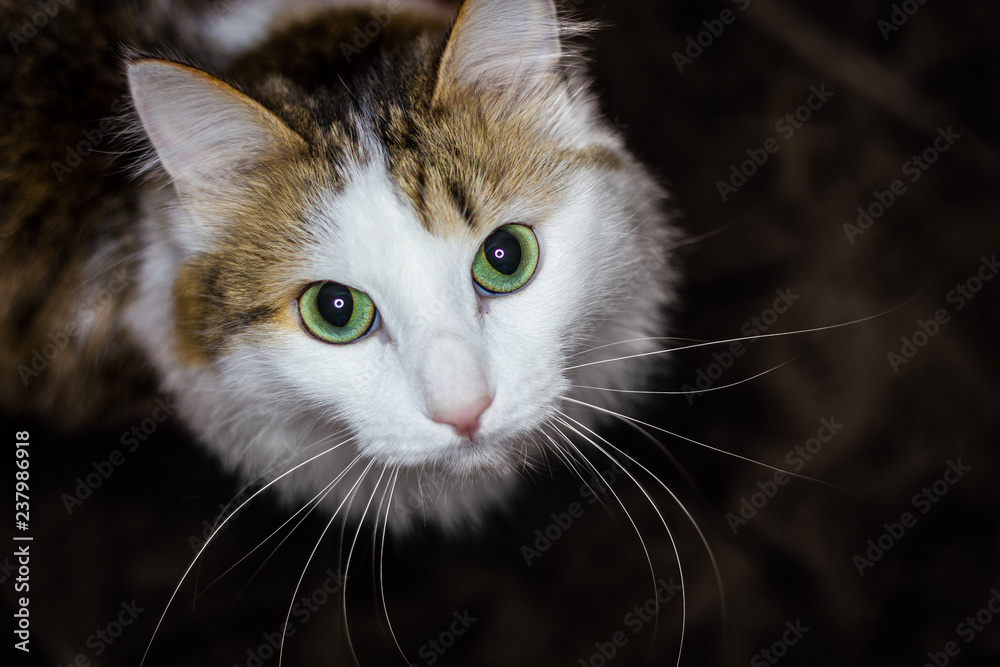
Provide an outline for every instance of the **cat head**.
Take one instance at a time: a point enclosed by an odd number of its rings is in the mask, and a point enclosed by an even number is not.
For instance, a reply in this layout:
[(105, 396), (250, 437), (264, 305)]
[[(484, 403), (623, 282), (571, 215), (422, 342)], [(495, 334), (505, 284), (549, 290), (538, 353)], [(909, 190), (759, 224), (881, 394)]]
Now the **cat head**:
[[(601, 413), (573, 401), (606, 409), (620, 406), (608, 390), (639, 390), (650, 364), (643, 359), (587, 365), (591, 361), (652, 351), (659, 346), (645, 337), (660, 335), (672, 276), (663, 252), (671, 235), (660, 212), (660, 193), (596, 108), (551, 0), (467, 0), (451, 27), (400, 15), (355, 60), (333, 46), (342, 27), (333, 16), (292, 26), (232, 66), (226, 82), (198, 69), (165, 60), (136, 59), (127, 68), (137, 118), (155, 153), (153, 169), (170, 180), (167, 209), (150, 205), (143, 284), (130, 316), (170, 387), (178, 394), (189, 421), (205, 441), (236, 466), (274, 478), (297, 462), (336, 447), (281, 481), (293, 496), (311, 497), (339, 479), (329, 498), (337, 500), (431, 472), (445, 479), (496, 479), (501, 486), (545, 449), (571, 447), (561, 434), (585, 441)], [(438, 514), (466, 511), (488, 500), (483, 486), (448, 493)], [(326, 22), (330, 25), (328, 42), (308, 45)]]

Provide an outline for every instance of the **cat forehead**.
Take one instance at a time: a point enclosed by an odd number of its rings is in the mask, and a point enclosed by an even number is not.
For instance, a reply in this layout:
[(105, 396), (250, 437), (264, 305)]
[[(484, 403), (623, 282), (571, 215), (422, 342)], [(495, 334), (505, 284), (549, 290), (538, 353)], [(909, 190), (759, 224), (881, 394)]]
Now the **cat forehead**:
[(341, 264), (374, 262), (384, 267), (405, 262), (407, 257), (420, 249), (460, 247), (478, 242), (478, 230), (468, 225), (461, 210), (455, 205), (440, 205), (438, 231), (447, 229), (448, 233), (433, 233), (423, 225), (412, 201), (404, 194), (385, 163), (380, 160), (357, 165), (344, 176), (342, 186), (321, 196), (312, 208), (310, 219), (310, 237), (331, 254), (319, 253), (320, 262), (332, 259)]
[(505, 219), (519, 207), (542, 209), (555, 203), (558, 175), (551, 167), (558, 158), (558, 150), (526, 132), (518, 132), (514, 122), (491, 126), (475, 111), (445, 110), (424, 114), (389, 108), (384, 120), (377, 129), (380, 143), (384, 146), (388, 173), (424, 228), (436, 235), (464, 235), (467, 229), (477, 236), (512, 220)]
[[(594, 144), (573, 145), (561, 141), (545, 127), (545, 109), (529, 109), (502, 116), (492, 115), (481, 105), (474, 102), (455, 108), (420, 110), (390, 105), (381, 107), (378, 122), (364, 123), (356, 132), (367, 146), (362, 164), (339, 175), (345, 186), (342, 193), (357, 211), (366, 205), (366, 199), (357, 193), (371, 191), (373, 201), (390, 189), (417, 224), (434, 236), (481, 239), (496, 228), (512, 222), (539, 223), (560, 206), (574, 179), (584, 172), (622, 170), (622, 160), (612, 148)], [(340, 206), (337, 213), (351, 217), (352, 212)]]
[[(330, 191), (313, 204), (309, 217), (309, 235), (314, 242), (303, 248), (298, 274), (308, 280), (335, 280), (363, 290), (382, 301), (420, 292), (448, 291), (449, 281), (467, 273), (478, 248), (493, 230), (489, 223), (492, 219), (508, 221), (541, 221), (542, 214), (527, 201), (516, 201), (477, 219), (481, 222), (470, 223), (469, 214), (450, 198), (439, 200), (428, 194), (425, 199), (429, 206), (422, 212), (435, 211), (433, 230), (426, 226), (415, 202), (406, 195), (384, 161), (370, 161), (353, 169), (336, 191)], [(428, 289), (433, 282), (438, 289)]]

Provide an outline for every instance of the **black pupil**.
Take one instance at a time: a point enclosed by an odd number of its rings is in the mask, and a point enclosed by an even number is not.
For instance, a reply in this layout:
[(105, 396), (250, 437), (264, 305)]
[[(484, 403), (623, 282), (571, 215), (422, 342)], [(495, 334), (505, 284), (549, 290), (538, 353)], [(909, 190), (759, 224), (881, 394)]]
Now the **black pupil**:
[(493, 233), (486, 241), (484, 245), (484, 251), (487, 260), (492, 267), (502, 274), (510, 276), (516, 272), (521, 263), (522, 251), (520, 244), (515, 236), (509, 232), (501, 229)]
[(332, 325), (339, 328), (345, 327), (350, 322), (354, 309), (353, 298), (350, 291), (346, 286), (335, 283), (327, 283), (321, 288), (317, 297), (317, 303), (318, 309), (323, 318)]

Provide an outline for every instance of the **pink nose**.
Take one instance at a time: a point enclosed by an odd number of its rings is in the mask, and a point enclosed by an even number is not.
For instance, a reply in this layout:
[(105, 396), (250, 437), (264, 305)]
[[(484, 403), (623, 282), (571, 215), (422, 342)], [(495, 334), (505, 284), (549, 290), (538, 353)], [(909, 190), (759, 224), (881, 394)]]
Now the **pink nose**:
[(451, 426), (460, 437), (471, 438), (477, 433), (480, 427), (480, 419), (482, 415), (492, 404), (492, 397), (481, 397), (470, 403), (452, 408), (446, 408), (437, 410), (431, 414), (432, 421)]

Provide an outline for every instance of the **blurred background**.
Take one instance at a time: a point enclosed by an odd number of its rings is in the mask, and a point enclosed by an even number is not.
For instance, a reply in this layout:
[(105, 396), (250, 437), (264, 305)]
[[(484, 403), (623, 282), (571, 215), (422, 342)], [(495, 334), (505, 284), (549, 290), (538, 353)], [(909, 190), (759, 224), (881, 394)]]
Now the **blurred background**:
[[(559, 469), (530, 479), (522, 496), (479, 534), (454, 540), (427, 529), (375, 550), (366, 531), (357, 541), (345, 590), (340, 566), (354, 539), (354, 528), (334, 524), (300, 583), (284, 665), (403, 664), (382, 612), (381, 573), (389, 617), (406, 660), (419, 665), (674, 665), (683, 640), (682, 665), (1000, 665), (1000, 613), (1000, 553), (997, 352), (1000, 234), (997, 216), (1000, 8), (994, 3), (741, 0), (737, 2), (572, 2), (574, 13), (604, 26), (585, 42), (603, 105), (636, 152), (669, 188), (688, 242), (674, 250), (685, 277), (673, 335), (721, 341), (753, 333), (813, 332), (748, 342), (737, 355), (726, 345), (675, 352), (660, 389), (729, 388), (650, 400), (640, 414), (643, 420), (683, 437), (656, 434), (675, 461), (636, 430), (620, 425), (604, 435), (640, 461), (629, 468), (650, 496), (617, 471), (610, 486), (621, 502), (592, 503), (571, 474)], [(215, 519), (241, 489), (172, 419), (156, 425), (80, 505), (65, 502), (142, 420), (83, 434), (62, 435), (25, 416), (5, 415), (5, 433), (30, 429), (33, 443), (32, 654), (16, 656), (18, 665), (138, 665), (173, 589)], [(273, 647), (309, 553), (326, 524), (311, 517), (265, 562), (277, 539), (240, 560), (283, 523), (288, 513), (263, 496), (239, 512), (181, 590), (151, 646), (148, 667), (278, 664)], [(13, 610), (12, 569), (7, 546), (0, 551), (3, 598)], [(781, 477), (768, 465), (813, 479)], [(657, 485), (639, 464), (664, 481), (671, 492)]]

